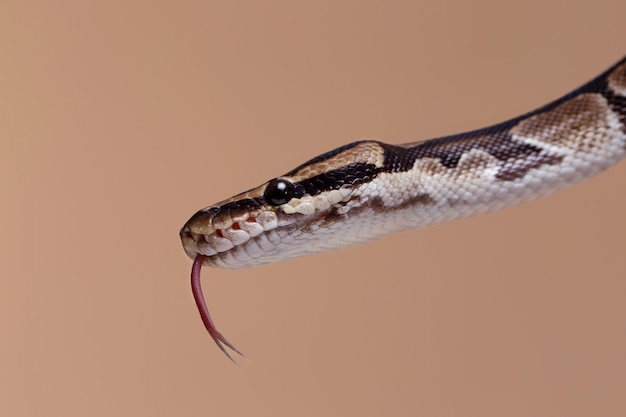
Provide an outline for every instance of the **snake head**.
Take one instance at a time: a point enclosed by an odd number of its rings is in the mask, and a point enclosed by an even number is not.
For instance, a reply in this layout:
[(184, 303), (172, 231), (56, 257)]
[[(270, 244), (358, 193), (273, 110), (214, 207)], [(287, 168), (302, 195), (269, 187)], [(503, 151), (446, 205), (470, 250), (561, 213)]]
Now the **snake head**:
[(384, 150), (378, 141), (360, 141), (343, 146), (304, 163), (283, 176), (273, 179), (262, 185), (201, 210), (194, 214), (183, 227), (180, 234), (184, 249), (188, 256), (193, 259), (199, 254), (205, 256), (204, 264), (216, 267), (230, 269), (249, 267), (275, 262), (355, 244), (358, 240), (354, 233), (361, 234), (372, 228), (372, 223), (363, 217), (363, 221), (352, 223), (345, 222), (346, 217), (355, 214), (359, 208), (365, 207), (373, 201), (369, 196), (377, 193), (375, 180), (383, 168)]
[(278, 224), (275, 211), (258, 202), (251, 199), (233, 200), (217, 206), (208, 207), (195, 213), (187, 222), (180, 231), (180, 236), (185, 251), (192, 260), (198, 255), (205, 255), (205, 264), (212, 266), (228, 268), (229, 265), (235, 265), (237, 261), (252, 260), (263, 248), (271, 249), (264, 238), (258, 237), (277, 228)]
[(291, 250), (291, 257), (299, 256), (298, 245), (291, 244), (295, 237), (303, 233), (302, 224), (310, 228), (315, 219), (320, 220), (330, 207), (329, 201), (342, 200), (348, 193), (334, 190), (327, 194), (322, 200), (313, 198), (302, 190), (297, 190), (292, 181), (284, 178), (273, 180), (262, 186), (196, 212), (186, 223), (180, 231), (180, 236), (185, 252), (194, 261), (191, 274), (191, 285), (194, 298), (204, 325), (219, 348), (232, 362), (237, 363), (226, 348), (246, 358), (243, 354), (223, 336), (214, 324), (205, 301), (201, 285), (200, 272), (203, 265), (227, 268), (234, 268), (272, 262), (289, 255)]

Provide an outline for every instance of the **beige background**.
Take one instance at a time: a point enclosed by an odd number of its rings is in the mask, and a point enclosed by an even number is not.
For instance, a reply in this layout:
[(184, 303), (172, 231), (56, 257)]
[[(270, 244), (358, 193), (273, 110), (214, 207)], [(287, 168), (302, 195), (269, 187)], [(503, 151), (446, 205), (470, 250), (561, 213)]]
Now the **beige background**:
[(220, 329), (254, 361), (235, 368), (218, 350), (203, 329), (189, 289), (190, 260), (183, 253), (177, 233), (194, 211), (280, 174), (311, 157), (357, 138), (374, 138), (397, 143), (458, 132), (504, 120), (551, 100), (592, 78), (626, 54), (626, 4), (623, 0), (575, 2), (532, 0), (511, 4), (499, 1), (403, 2), (154, 2), (4, 2), (0, 6), (0, 257), (0, 416), (384, 416), (626, 416), (626, 219), (626, 164), (552, 198), (483, 217), (396, 235), (364, 246), (255, 269), (236, 271), (203, 270), (209, 306)]

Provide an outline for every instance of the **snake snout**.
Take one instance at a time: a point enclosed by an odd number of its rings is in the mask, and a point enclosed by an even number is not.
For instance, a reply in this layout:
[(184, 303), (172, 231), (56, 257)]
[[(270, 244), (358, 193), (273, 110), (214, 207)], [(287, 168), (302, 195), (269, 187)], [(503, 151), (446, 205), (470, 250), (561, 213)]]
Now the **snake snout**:
[(212, 224), (212, 220), (215, 216), (218, 211), (212, 208), (210, 209), (204, 209), (197, 212), (187, 221), (181, 230), (181, 237), (184, 232), (201, 235), (207, 235), (213, 233), (214, 230)]
[(204, 243), (204, 236), (211, 235), (214, 231), (212, 224), (212, 220), (218, 211), (213, 208), (208, 209), (204, 209), (197, 212), (188, 220), (180, 231), (180, 236), (184, 249), (188, 256), (192, 259), (201, 252), (198, 247), (199, 242)]

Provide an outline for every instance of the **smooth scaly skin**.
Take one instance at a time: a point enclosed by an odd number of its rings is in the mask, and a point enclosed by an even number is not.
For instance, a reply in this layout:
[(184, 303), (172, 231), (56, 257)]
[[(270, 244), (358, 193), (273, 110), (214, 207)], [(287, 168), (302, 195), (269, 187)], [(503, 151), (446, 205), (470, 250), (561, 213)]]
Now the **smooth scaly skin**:
[(201, 264), (228, 269), (251, 267), (363, 243), (388, 234), (480, 214), (519, 204), (551, 194), (603, 171), (626, 157), (626, 57), (607, 71), (575, 91), (535, 111), (491, 127), (447, 137), (399, 145), (391, 145), (375, 141), (355, 142), (314, 158), (279, 178), (291, 190), (286, 201), (276, 200), (272, 181), (197, 212), (183, 227), (180, 234), (185, 251), (194, 261), (192, 276), (195, 297), (205, 325), (220, 348), (226, 353), (222, 343), (239, 353), (216, 329), (201, 298), (199, 275)]

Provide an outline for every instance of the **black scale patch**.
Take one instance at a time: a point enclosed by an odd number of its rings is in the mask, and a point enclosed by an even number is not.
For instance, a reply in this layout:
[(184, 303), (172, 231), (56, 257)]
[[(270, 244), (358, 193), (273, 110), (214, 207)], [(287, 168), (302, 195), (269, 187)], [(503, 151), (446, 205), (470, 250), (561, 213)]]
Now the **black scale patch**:
[[(353, 186), (372, 180), (381, 170), (372, 164), (362, 163), (355, 163), (344, 167), (324, 173), (315, 176), (293, 184), (295, 188), (293, 198), (300, 198), (307, 194), (313, 196), (323, 192), (341, 188), (345, 186)], [(239, 210), (250, 210), (266, 204), (266, 199), (262, 196), (257, 198), (247, 198), (230, 202), (218, 208), (210, 208), (215, 211), (228, 210), (234, 211)], [(324, 160), (319, 158), (318, 162)], [(342, 152), (345, 148), (338, 152)]]
[(300, 197), (305, 194), (316, 195), (322, 192), (341, 188), (344, 186), (353, 186), (367, 182), (374, 178), (380, 170), (375, 165), (361, 162), (353, 164), (308, 178), (295, 184), (296, 193), (295, 197)]

